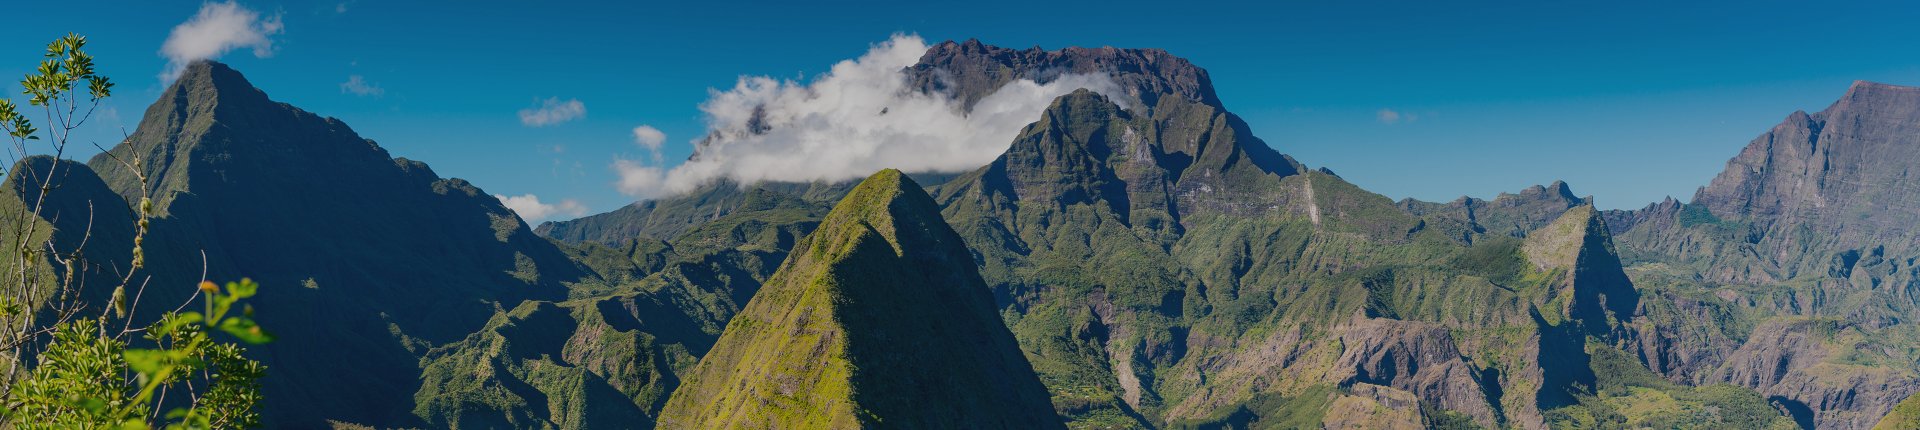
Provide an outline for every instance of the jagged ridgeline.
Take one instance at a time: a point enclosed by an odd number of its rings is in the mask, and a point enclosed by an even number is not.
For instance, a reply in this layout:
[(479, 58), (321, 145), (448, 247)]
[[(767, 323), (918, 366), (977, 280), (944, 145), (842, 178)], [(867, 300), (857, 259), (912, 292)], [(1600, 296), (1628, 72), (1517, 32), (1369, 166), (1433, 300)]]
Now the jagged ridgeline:
[[(1920, 334), (1913, 323), (1920, 315), (1920, 191), (1920, 178), (1911, 174), (1920, 163), (1920, 88), (1855, 81), (1837, 101), (1819, 113), (1794, 112), (1749, 144), (1686, 204), (1671, 199), (1639, 210), (1609, 212), (1631, 275), (1645, 289), (1677, 298), (1652, 316), (1675, 322), (1648, 336), (1651, 364), (1672, 380), (1693, 383), (1729, 383), (1755, 388), (1786, 409), (1803, 425), (1821, 428), (1867, 429), (1920, 388)], [(1887, 422), (1912, 423), (1915, 400), (1908, 400)], [(1919, 428), (1888, 423), (1887, 428)]]
[[(1646, 368), (1646, 334), (1702, 330), (1696, 321), (1643, 318), (1644, 308), (1678, 300), (1642, 294), (1622, 270), (1604, 218), (1561, 183), (1487, 200), (1464, 199), (1450, 203), (1395, 202), (1275, 152), (1221, 105), (1204, 70), (1163, 51), (1116, 49), (1011, 50), (970, 42), (938, 44), (908, 71), (925, 91), (943, 91), (967, 104), (1018, 78), (1044, 80), (1062, 73), (1103, 73), (1114, 77), (1121, 94), (1078, 92), (1058, 99), (1016, 137), (1005, 154), (986, 166), (928, 185), (945, 219), (963, 239), (1003, 316), (1062, 416), (1074, 427), (1308, 427), (1377, 424), (1455, 428), (1542, 428), (1550, 425), (1763, 426), (1793, 424), (1751, 390), (1723, 385), (1697, 388)], [(759, 234), (741, 219), (767, 216), (769, 206), (818, 207), (846, 189), (826, 184), (715, 184), (692, 193), (541, 228), (546, 233), (636, 264), (682, 257), (679, 243), (743, 244)], [(738, 232), (714, 241), (714, 223)]]
[(994, 304), (959, 236), (942, 220), (932, 199), (912, 181), (896, 170), (884, 170), (862, 181), (826, 216), (819, 228), (796, 244), (786, 262), (727, 327), (717, 343), (677, 389), (660, 417), (661, 428), (1062, 428), (1045, 391), (999, 317)]
[[(251, 276), (265, 285), (254, 306), (280, 340), (253, 351), (268, 366), (266, 416), (271, 427), (583, 428), (856, 426), (1146, 428), (1787, 428), (1799, 424), (1864, 429), (1913, 389), (1911, 353), (1888, 340), (1911, 339), (1912, 245), (1869, 246), (1900, 225), (1802, 235), (1799, 228), (1880, 210), (1868, 203), (1912, 201), (1864, 179), (1823, 188), (1820, 202), (1777, 211), (1757, 202), (1801, 202), (1760, 192), (1716, 193), (1697, 204), (1602, 212), (1560, 183), (1485, 200), (1396, 202), (1277, 152), (1224, 107), (1205, 70), (1164, 51), (1108, 48), (1008, 49), (971, 42), (937, 44), (906, 72), (918, 90), (947, 93), (965, 108), (1010, 82), (1075, 74), (1107, 74), (1119, 91), (1078, 91), (1053, 101), (990, 164), (965, 172), (885, 172), (861, 183), (714, 183), (690, 193), (540, 227), (541, 238), (495, 199), (462, 180), (439, 178), (422, 163), (395, 158), (342, 123), (272, 101), (223, 64), (194, 63), (148, 111), (133, 139), (86, 164), (35, 159), (14, 170), (65, 172), (69, 185), (52, 193), (56, 242), (73, 233), (84, 209), (105, 222), (127, 223), (129, 203), (151, 196), (160, 215), (145, 242), (155, 279), (146, 303), (179, 303), (205, 266), (215, 280)], [(1794, 123), (1821, 142), (1910, 140), (1918, 105), (1878, 86), (1854, 93), (1879, 94)], [(1737, 168), (1743, 172), (1804, 148), (1769, 143)], [(101, 259), (126, 258), (128, 237), (96, 237)], [(1912, 148), (1891, 143), (1851, 152), (1823, 143), (1829, 154), (1887, 154)], [(152, 180), (149, 192), (119, 162), (136, 156)], [(1783, 172), (1780, 179), (1716, 180), (1715, 184), (1800, 184)], [(1754, 371), (1766, 363), (1788, 363), (1786, 376)], [(1714, 186), (1739, 190), (1783, 190), (1775, 185)], [(11, 178), (14, 197), (38, 192)]]

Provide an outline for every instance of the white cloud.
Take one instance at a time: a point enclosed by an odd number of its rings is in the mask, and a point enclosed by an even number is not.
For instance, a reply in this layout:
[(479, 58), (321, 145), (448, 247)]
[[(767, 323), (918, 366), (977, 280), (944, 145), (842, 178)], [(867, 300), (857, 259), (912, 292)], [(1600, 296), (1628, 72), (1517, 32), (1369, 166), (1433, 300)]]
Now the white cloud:
[(362, 75), (350, 75), (349, 79), (339, 85), (342, 94), (349, 93), (359, 96), (364, 96), (380, 97), (384, 95), (384, 89), (375, 84), (367, 82)]
[(698, 144), (694, 158), (666, 172), (627, 161), (616, 162), (622, 192), (638, 197), (654, 197), (687, 191), (722, 177), (741, 182), (835, 180), (857, 179), (883, 168), (896, 168), (911, 172), (967, 170), (984, 165), (1003, 153), (1021, 128), (1034, 121), (1054, 99), (1083, 87), (1108, 95), (1123, 94), (1107, 75), (1062, 75), (1043, 85), (1030, 80), (1016, 80), (977, 102), (970, 111), (946, 94), (929, 94), (911, 86), (903, 69), (916, 63), (929, 47), (919, 36), (896, 35), (856, 59), (843, 61), (808, 83), (764, 77), (741, 77), (733, 89), (711, 90), (709, 99), (700, 106), (708, 123), (708, 136)]
[(650, 197), (659, 195), (667, 173), (659, 167), (648, 166), (628, 160), (616, 160), (612, 166), (620, 179), (615, 184), (619, 191), (628, 195)]
[(542, 203), (535, 194), (526, 194), (517, 196), (494, 195), (504, 205), (515, 212), (524, 220), (529, 223), (540, 221), (558, 215), (575, 218), (585, 215), (587, 208), (576, 200), (565, 199), (555, 204)]
[(1380, 122), (1386, 124), (1393, 124), (1398, 123), (1401, 119), (1401, 114), (1395, 110), (1383, 108), (1376, 112), (1376, 119)]
[(560, 100), (558, 96), (537, 102), (537, 106), (519, 110), (518, 115), (523, 125), (531, 127), (541, 127), (559, 124), (583, 117), (587, 113), (583, 103), (576, 99)]
[(652, 155), (656, 163), (660, 161), (661, 155), (661, 147), (666, 138), (665, 134), (656, 128), (649, 125), (641, 125), (634, 128), (632, 132), (635, 143), (648, 150)]
[(1409, 123), (1415, 122), (1419, 120), (1420, 116), (1415, 114), (1407, 113), (1387, 108), (1382, 108), (1376, 112), (1376, 120), (1381, 123), (1390, 125), (1404, 122)]
[(221, 3), (204, 2), (195, 16), (173, 28), (170, 34), (163, 44), (160, 53), (169, 60), (167, 68), (162, 75), (163, 80), (170, 81), (177, 77), (187, 64), (199, 60), (216, 58), (235, 48), (252, 48), (255, 56), (264, 58), (273, 55), (273, 37), (285, 31), (280, 14), (264, 17), (258, 12), (229, 1)]

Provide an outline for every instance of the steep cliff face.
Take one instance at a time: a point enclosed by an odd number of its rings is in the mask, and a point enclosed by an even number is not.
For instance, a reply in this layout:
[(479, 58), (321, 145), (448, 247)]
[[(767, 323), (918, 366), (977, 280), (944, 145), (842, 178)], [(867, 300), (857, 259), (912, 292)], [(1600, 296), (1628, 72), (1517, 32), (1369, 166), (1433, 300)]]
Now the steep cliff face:
[[(1258, 156), (1273, 151), (1220, 116), (1186, 115), (1184, 109), (1213, 110), (1209, 103), (1169, 94), (1157, 99), (1158, 110), (1129, 109), (1103, 95), (1082, 91), (1060, 98), (994, 162), (937, 188), (948, 221), (967, 238), (990, 286), (1015, 317), (1009, 323), (1055, 394), (1054, 405), (1083, 425), (1206, 425), (1243, 419), (1278, 420), (1294, 406), (1320, 397), (1305, 394), (1321, 386), (1342, 389), (1364, 384), (1409, 394), (1430, 411), (1422, 420), (1461, 420), (1485, 426), (1546, 427), (1545, 409), (1574, 406), (1595, 378), (1585, 359), (1588, 335), (1616, 344), (1636, 312), (1637, 295), (1616, 257), (1604, 221), (1561, 183), (1487, 201), (1467, 200), (1451, 205), (1389, 201), (1330, 174), (1308, 171), (1284, 156)], [(1184, 133), (1212, 124), (1211, 133)]]
[(1606, 336), (1619, 324), (1630, 322), (1639, 306), (1639, 294), (1623, 270), (1606, 224), (1598, 212), (1592, 206), (1580, 206), (1567, 211), (1556, 220), (1529, 235), (1521, 251), (1538, 270), (1558, 274), (1561, 278), (1554, 283), (1565, 286), (1564, 290), (1555, 292), (1551, 299), (1559, 304), (1560, 308), (1551, 310), (1577, 320), (1591, 335)]
[(1866, 428), (1915, 389), (1912, 353), (1880, 346), (1913, 341), (1917, 336), (1899, 326), (1920, 316), (1914, 295), (1920, 284), (1915, 262), (1920, 256), (1920, 193), (1920, 181), (1909, 172), (1920, 160), (1920, 89), (1858, 81), (1836, 103), (1817, 113), (1796, 112), (1748, 144), (1708, 186), (1702, 188), (1688, 204), (1669, 200), (1639, 210), (1608, 213), (1633, 277), (1654, 289), (1648, 310), (1658, 322), (1642, 327), (1647, 362), (1673, 380), (1732, 383), (1752, 387), (1774, 398), (1803, 423), (1821, 428)]
[[(1472, 422), (1482, 426), (1546, 427), (1549, 409), (1578, 407), (1595, 378), (1587, 360), (1590, 337), (1606, 348), (1630, 343), (1638, 293), (1622, 271), (1603, 219), (1562, 183), (1484, 201), (1468, 199), (1453, 203), (1394, 202), (1350, 184), (1329, 172), (1312, 172), (1254, 137), (1214, 96), (1203, 71), (1153, 50), (1009, 50), (968, 43), (942, 43), (912, 69), (930, 89), (982, 95), (1014, 77), (1043, 78), (1046, 73), (1109, 73), (1126, 94), (1075, 93), (1061, 98), (1019, 136), (1001, 159), (936, 188), (947, 219), (969, 241), (989, 286), (1014, 317), (1009, 322), (1054, 395), (1054, 405), (1080, 425), (1197, 425), (1293, 421), (1308, 403), (1346, 398), (1313, 391), (1368, 386), (1417, 398), (1424, 424)], [(1531, 262), (1522, 245), (1566, 258)], [(1539, 232), (1555, 233), (1551, 239), (1530, 239)]]
[(1825, 223), (1826, 232), (1913, 232), (1914, 221), (1920, 220), (1920, 197), (1909, 192), (1920, 180), (1909, 172), (1920, 160), (1920, 152), (1913, 149), (1920, 144), (1920, 88), (1858, 81), (1832, 106), (1816, 114), (1796, 112), (1773, 129), (1755, 140), (1728, 163), (1727, 169), (1696, 194), (1694, 203), (1705, 205), (1719, 217), (1768, 220), (1775, 224), (1798, 224), (1862, 213), (1876, 216), (1843, 223)]
[(991, 46), (971, 39), (963, 42), (948, 41), (934, 46), (908, 71), (915, 86), (927, 91), (943, 91), (954, 95), (968, 108), (1004, 85), (1018, 79), (1030, 79), (1043, 83), (1065, 74), (1097, 74), (1110, 76), (1126, 91), (1129, 98), (1151, 108), (1158, 106), (1161, 98), (1172, 97), (1217, 108), (1221, 107), (1206, 71), (1184, 59), (1159, 49), (1120, 49), (1111, 47), (1093, 48), (1072, 47), (1050, 51), (1037, 47), (1021, 50)]
[[(1911, 256), (1920, 244), (1920, 231), (1913, 227), (1920, 219), (1920, 196), (1912, 192), (1920, 183), (1910, 170), (1920, 161), (1920, 88), (1857, 81), (1838, 102), (1817, 113), (1796, 112), (1744, 148), (1710, 184), (1699, 191), (1692, 202), (1677, 212), (1682, 227), (1707, 226), (1725, 230), (1720, 237), (1706, 237), (1700, 228), (1654, 230), (1635, 245), (1690, 261), (1703, 261), (1708, 280), (1731, 283), (1772, 283), (1837, 274), (1834, 278), (1850, 278), (1846, 271), (1868, 254)], [(1869, 287), (1911, 302), (1913, 279), (1899, 269), (1873, 277), (1882, 279)]]
[(899, 172), (888, 169), (864, 180), (822, 222), (821, 227), (795, 245), (793, 254), (738, 315), (669, 401), (658, 424), (667, 428), (1060, 428), (1044, 390), (1001, 321), (959, 237), (941, 219), (932, 200), (914, 183)]

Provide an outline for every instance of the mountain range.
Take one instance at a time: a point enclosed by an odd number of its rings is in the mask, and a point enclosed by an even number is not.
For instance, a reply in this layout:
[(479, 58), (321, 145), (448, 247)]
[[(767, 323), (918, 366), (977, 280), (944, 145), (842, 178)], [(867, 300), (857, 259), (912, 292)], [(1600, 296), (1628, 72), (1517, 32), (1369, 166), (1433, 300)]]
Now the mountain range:
[[(597, 428), (1870, 428), (1920, 406), (1899, 404), (1920, 386), (1920, 334), (1908, 323), (1920, 308), (1920, 177), (1920, 89), (1862, 82), (1821, 113), (1795, 112), (1738, 153), (1690, 202), (1666, 201), (1635, 210), (1599, 210), (1562, 182), (1484, 200), (1394, 201), (1276, 151), (1226, 108), (1205, 70), (1164, 50), (1110, 48), (1006, 49), (968, 41), (937, 44), (905, 72), (916, 90), (948, 95), (963, 109), (1012, 81), (1094, 73), (1111, 77), (1118, 91), (1080, 90), (1055, 99), (988, 164), (966, 172), (881, 172), (860, 181), (800, 183), (715, 181), (691, 192), (532, 229), (489, 194), (462, 180), (440, 178), (422, 162), (396, 158), (343, 123), (276, 102), (224, 64), (195, 62), (148, 109), (133, 137), (87, 162), (29, 158), (8, 178), (10, 196), (33, 197), (19, 176), (39, 171), (66, 176), (49, 198), (56, 242), (77, 243), (84, 212), (114, 232), (144, 197), (156, 206), (146, 257), (159, 290), (146, 301), (177, 303), (201, 277), (259, 279), (258, 320), (281, 338), (252, 352), (267, 365), (265, 416), (270, 427)], [(98, 259), (125, 261), (132, 236), (107, 234), (86, 243)]]

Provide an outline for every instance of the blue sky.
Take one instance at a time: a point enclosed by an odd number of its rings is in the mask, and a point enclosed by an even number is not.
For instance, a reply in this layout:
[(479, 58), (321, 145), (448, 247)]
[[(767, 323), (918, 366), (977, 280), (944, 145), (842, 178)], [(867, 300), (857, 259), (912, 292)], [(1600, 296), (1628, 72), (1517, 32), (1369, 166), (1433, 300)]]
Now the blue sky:
[[(859, 3), (618, 2), (286, 1), (245, 0), (237, 5), (279, 22), (268, 57), (244, 46), (219, 55), (276, 99), (343, 120), (396, 155), (427, 161), (442, 175), (469, 179), (495, 195), (535, 195), (548, 204), (572, 199), (585, 209), (558, 210), (551, 218), (612, 210), (635, 199), (616, 190), (615, 160), (647, 160), (650, 151), (636, 144), (631, 129), (646, 123), (664, 132), (663, 160), (683, 160), (705, 128), (700, 106), (712, 88), (729, 89), (742, 74), (806, 80), (898, 33), (918, 34), (930, 42), (973, 37), (1008, 47), (1116, 46), (1165, 48), (1208, 69), (1225, 104), (1278, 150), (1388, 196), (1444, 201), (1463, 195), (1482, 197), (1564, 179), (1579, 193), (1595, 195), (1602, 208), (1638, 207), (1670, 195), (1686, 200), (1747, 142), (1795, 110), (1822, 110), (1855, 79), (1920, 85), (1920, 6), (1893, 2), (1324, 2), (1237, 5), (1196, 2), (972, 2), (964, 6), (915, 2)], [(0, 76), (19, 76), (35, 63), (46, 42), (69, 31), (87, 35), (102, 70), (120, 83), (111, 114), (84, 136), (111, 142), (159, 94), (168, 60), (160, 52), (171, 31), (194, 16), (203, 3), (170, 1), (101, 1), (80, 12), (50, 1), (18, 5), (9, 26), (0, 26)], [(517, 113), (549, 98), (580, 101), (583, 117), (542, 127), (524, 125)], [(375, 92), (354, 93), (341, 86), (355, 76)]]

